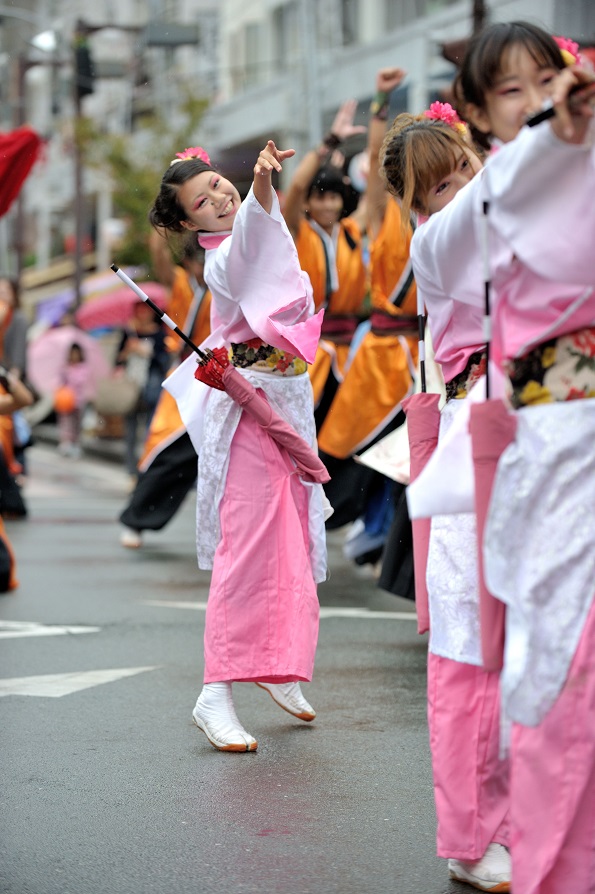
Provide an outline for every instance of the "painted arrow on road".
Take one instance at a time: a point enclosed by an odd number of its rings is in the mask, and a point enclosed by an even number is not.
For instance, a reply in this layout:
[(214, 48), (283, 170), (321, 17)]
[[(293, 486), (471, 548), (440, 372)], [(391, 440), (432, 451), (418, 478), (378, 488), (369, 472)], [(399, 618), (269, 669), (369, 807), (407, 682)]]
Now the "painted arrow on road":
[(138, 667), (81, 672), (44, 675), (5, 679), (0, 679), (0, 697), (13, 695), (58, 698), (79, 691), (156, 669), (156, 667)]

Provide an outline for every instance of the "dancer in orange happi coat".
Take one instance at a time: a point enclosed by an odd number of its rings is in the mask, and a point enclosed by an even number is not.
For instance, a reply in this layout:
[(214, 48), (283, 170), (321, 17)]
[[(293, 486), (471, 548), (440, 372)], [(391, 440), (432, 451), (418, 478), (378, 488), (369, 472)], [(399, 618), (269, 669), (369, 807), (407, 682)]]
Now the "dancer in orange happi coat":
[(327, 135), (319, 148), (313, 149), (304, 156), (293, 175), (284, 203), (283, 214), (296, 244), (301, 267), (308, 273), (312, 285), (316, 310), (326, 308), (321, 339), (315, 362), (308, 368), (314, 391), (315, 416), (318, 428), (343, 377), (351, 339), (363, 314), (367, 288), (367, 272), (362, 249), (363, 214), (359, 206), (351, 216), (343, 216), (346, 185), (342, 170), (331, 163), (332, 152), (346, 139), (365, 131), (364, 127), (353, 125), (356, 103), (349, 101), (341, 106)]

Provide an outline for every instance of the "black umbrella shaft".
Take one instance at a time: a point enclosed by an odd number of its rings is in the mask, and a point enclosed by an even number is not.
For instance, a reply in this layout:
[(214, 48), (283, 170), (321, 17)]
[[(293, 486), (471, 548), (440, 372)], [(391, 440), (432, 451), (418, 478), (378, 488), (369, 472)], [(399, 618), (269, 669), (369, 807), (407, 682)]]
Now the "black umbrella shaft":
[(486, 400), (490, 399), (491, 393), (489, 369), (490, 355), (491, 331), (490, 281), (484, 283), (484, 325), (486, 340), (485, 348), (486, 364)]
[(418, 330), (419, 352), (420, 368), (421, 390), (422, 394), (427, 392), (426, 374), (425, 355), (425, 316), (422, 314), (418, 314)]
[(490, 355), (490, 346), (492, 337), (491, 328), (491, 283), (489, 263), (488, 224), (489, 202), (485, 199), (482, 204), (482, 208), (483, 212), (482, 217), (481, 242), (483, 266), (484, 270), (484, 313), (483, 324), (485, 344), (486, 364), (486, 382), (485, 386), (486, 396), (486, 400), (490, 400), (491, 389), (489, 363)]

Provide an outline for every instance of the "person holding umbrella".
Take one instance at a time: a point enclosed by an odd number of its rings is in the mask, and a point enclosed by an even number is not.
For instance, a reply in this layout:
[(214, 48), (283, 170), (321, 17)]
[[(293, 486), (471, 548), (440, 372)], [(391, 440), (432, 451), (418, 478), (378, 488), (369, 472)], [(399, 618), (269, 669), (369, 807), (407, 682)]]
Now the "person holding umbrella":
[[(318, 633), (318, 603), (316, 584), (327, 577), (322, 487), (318, 484), (304, 484), (288, 454), (225, 390), (213, 390), (195, 380), (196, 361), (190, 356), (167, 380), (199, 455), (197, 494), (197, 542), (199, 567), (213, 569), (205, 625), (204, 685), (193, 710), (193, 720), (216, 749), (243, 752), (257, 750), (257, 741), (242, 725), (233, 707), (233, 682), (253, 682), (266, 689), (283, 709), (302, 720), (312, 721), (316, 714), (303, 695), (298, 682), (311, 680)], [(312, 393), (306, 365), (313, 361), (320, 334), (321, 314), (315, 315), (309, 280), (300, 268), (294, 243), (281, 215), (271, 176), (295, 150), (280, 150), (269, 140), (255, 163), (253, 185), (243, 203), (235, 186), (218, 173), (201, 147), (180, 152), (165, 173), (149, 218), (155, 227), (171, 232), (195, 231), (206, 252), (204, 277), (212, 295), (212, 333), (200, 348), (224, 345), (234, 368), (256, 386), (259, 394), (312, 446), (315, 442)]]

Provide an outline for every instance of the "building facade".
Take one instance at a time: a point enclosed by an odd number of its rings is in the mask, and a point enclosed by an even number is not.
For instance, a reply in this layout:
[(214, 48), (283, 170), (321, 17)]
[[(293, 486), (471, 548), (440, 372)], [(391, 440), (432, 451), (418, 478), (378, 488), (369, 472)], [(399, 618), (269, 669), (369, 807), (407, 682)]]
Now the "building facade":
[[(377, 69), (395, 64), (407, 70), (409, 78), (394, 98), (394, 110), (421, 110), (451, 82), (456, 67), (444, 57), (443, 44), (469, 37), (478, 5), (470, 0), (117, 0), (94, 0), (92, 7), (84, 0), (30, 0), (15, 19), (3, 18), (0, 24), (0, 65), (12, 67), (12, 91), (0, 93), (0, 116), (5, 128), (25, 120), (49, 139), (44, 162), (37, 166), (25, 189), (28, 248), (41, 269), (60, 251), (73, 226), (74, 175), (73, 130), (74, 123), (72, 41), (80, 18), (85, 22), (96, 71), (94, 91), (81, 99), (81, 111), (107, 132), (128, 134), (131, 140), (139, 139), (143, 117), (157, 109), (172, 125), (178, 120), (181, 102), (189, 94), (209, 100), (208, 111), (186, 145), (202, 144), (242, 190), (247, 188), (257, 151), (270, 136), (282, 146), (296, 148), (296, 159), (322, 138), (342, 101), (351, 97), (358, 101), (358, 122), (365, 125)], [(595, 2), (591, 0), (485, 0), (489, 20), (526, 19), (587, 44), (595, 41)], [(102, 234), (112, 214), (109, 183), (96, 171), (84, 171), (83, 189), (101, 266), (109, 262), (109, 248)], [(38, 49), (30, 40), (47, 30), (55, 36), (54, 49)], [(4, 268), (10, 240), (6, 220), (0, 221), (0, 251)], [(283, 189), (295, 161), (285, 165)], [(362, 148), (356, 140), (350, 151)]]

